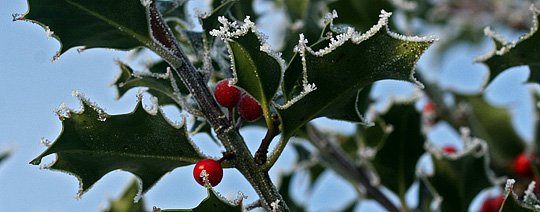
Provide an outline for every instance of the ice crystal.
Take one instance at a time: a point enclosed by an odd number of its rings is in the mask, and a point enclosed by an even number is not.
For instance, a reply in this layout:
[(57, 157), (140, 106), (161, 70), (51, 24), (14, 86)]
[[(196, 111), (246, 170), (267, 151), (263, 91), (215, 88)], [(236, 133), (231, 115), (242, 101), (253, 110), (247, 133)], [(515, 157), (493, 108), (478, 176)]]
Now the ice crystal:
[(273, 212), (276, 212), (280, 211), (280, 207), (279, 205), (280, 201), (278, 198), (277, 200), (271, 203), (270, 205), (271, 207)]
[(476, 63), (480, 62), (484, 62), (489, 59), (495, 55), (503, 55), (510, 50), (515, 47), (517, 43), (527, 39), (532, 36), (537, 32), (539, 23), (538, 22), (538, 16), (540, 12), (533, 4), (529, 7), (533, 15), (532, 22), (532, 26), (529, 33), (522, 35), (517, 42), (512, 42), (507, 40), (502, 36), (491, 29), (489, 26), (484, 29), (484, 34), (494, 40), (494, 42), (498, 43), (502, 46), (498, 50), (496, 45), (492, 50), (487, 52), (476, 57), (473, 61)]
[(50, 31), (52, 30), (48, 27), (50, 26), (45, 26), (45, 32), (47, 36), (48, 41), (54, 34), (54, 31)]
[[(218, 29), (220, 30), (214, 29), (208, 33), (213, 36), (219, 37), (225, 40), (237, 38), (246, 34), (250, 31), (256, 35), (260, 43), (260, 51), (265, 52), (276, 60), (279, 64), (282, 72), (284, 72), (286, 66), (285, 62), (281, 57), (281, 52), (276, 52), (271, 49), (271, 45), (267, 42), (268, 36), (261, 32), (257, 30), (255, 23), (250, 20), (250, 16), (246, 16), (243, 22), (245, 23), (240, 26), (239, 27), (237, 21), (229, 22), (225, 17), (221, 16), (217, 20), (223, 25)], [(231, 62), (232, 60), (232, 53), (231, 56)], [(230, 63), (234, 65), (234, 62)]]
[(108, 115), (106, 114), (106, 110), (98, 106), (96, 102), (91, 102), (89, 98), (85, 97), (85, 94), (82, 94), (78, 91), (80, 90), (73, 90), (71, 94), (72, 96), (76, 97), (80, 100), (81, 104), (81, 108), (80, 111), (82, 112), (84, 109), (84, 105), (86, 105), (98, 113), (98, 119), (96, 120), (102, 121), (106, 121)]
[(536, 186), (536, 182), (533, 180), (528, 186), (527, 190), (524, 191), (523, 203), (524, 203), (527, 205), (532, 206), (538, 203), (538, 200), (534, 192)]
[(143, 194), (142, 195), (143, 187), (143, 180), (141, 179), (137, 176), (136, 177), (138, 190), (137, 193), (134, 198), (134, 202), (136, 203), (141, 199)]
[(505, 189), (504, 187), (504, 192), (503, 196), (508, 196), (508, 193), (511, 192), (512, 192), (512, 195), (514, 195), (512, 189), (513, 191), (513, 187), (516, 181), (514, 180), (516, 179), (507, 179), (506, 182)]
[(52, 143), (52, 142), (44, 137), (40, 139), (40, 145), (45, 145), (43, 146), (50, 147)]
[(53, 109), (53, 112), (57, 114), (60, 118), (66, 117), (67, 118), (71, 117), (70, 112), (72, 110), (67, 107), (65, 102), (62, 102), (59, 107), (58, 109)]

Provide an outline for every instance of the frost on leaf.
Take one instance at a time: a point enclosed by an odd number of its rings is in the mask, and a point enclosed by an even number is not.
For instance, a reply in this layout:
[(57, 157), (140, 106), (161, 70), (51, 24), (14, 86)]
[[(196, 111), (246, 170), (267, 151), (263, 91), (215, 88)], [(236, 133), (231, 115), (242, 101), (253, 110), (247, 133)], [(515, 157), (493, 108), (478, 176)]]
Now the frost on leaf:
[(239, 192), (239, 195), (237, 199), (231, 202), (232, 201), (227, 200), (223, 197), (222, 197), (212, 189), (209, 185), (207, 188), (208, 195), (197, 207), (190, 209), (174, 209), (158, 210), (163, 212), (170, 211), (189, 211), (198, 212), (219, 211), (242, 212), (242, 201), (245, 197), (242, 192)]
[(203, 157), (198, 151), (188, 136), (185, 123), (179, 127), (175, 127), (165, 118), (161, 112), (152, 115), (145, 111), (140, 100), (132, 113), (120, 115), (106, 115), (106, 120), (100, 120), (100, 110), (86, 98), (81, 98), (82, 94), (75, 93), (81, 100), (82, 105), (80, 111), (69, 111), (70, 117), (60, 117), (63, 128), (62, 133), (46, 151), (29, 163), (39, 165), (43, 157), (55, 153), (57, 158), (53, 164), (44, 168), (67, 172), (76, 176), (80, 183), (78, 198), (103, 176), (111, 171), (119, 169), (133, 173), (141, 181), (140, 193), (144, 194), (165, 174), (178, 167), (186, 166), (200, 161)]
[(488, 27), (484, 29), (485, 34), (493, 40), (495, 45), (494, 49), (479, 56), (473, 61), (477, 62), (484, 63), (489, 69), (485, 82), (486, 85), (495, 79), (502, 72), (507, 69), (515, 66), (528, 65), (530, 69), (529, 82), (533, 82), (540, 83), (540, 72), (538, 62), (540, 60), (540, 56), (535, 52), (540, 52), (540, 35), (537, 33), (538, 29), (540, 11), (533, 5), (531, 5), (531, 11), (533, 15), (532, 20), (532, 24), (530, 32), (521, 36), (517, 42), (509, 41)]
[(281, 53), (275, 52), (271, 50), (270, 45), (266, 42), (267, 36), (257, 30), (254, 23), (250, 21), (249, 16), (244, 19), (244, 23), (240, 26), (235, 22), (230, 22), (222, 16), (218, 19), (221, 24), (219, 30), (215, 29), (209, 32), (211, 35), (220, 37), (227, 42), (230, 54), (233, 73), (235, 79), (234, 84), (248, 93), (261, 104), (266, 118), (270, 118), (270, 105), (280, 86), (285, 66), (285, 62), (281, 57)]
[[(536, 200), (532, 202), (526, 200), (525, 198), (523, 202), (518, 201), (517, 195), (514, 192), (514, 186), (515, 180), (513, 179), (508, 179), (507, 182), (504, 192), (504, 201), (500, 210), (504, 212), (508, 211), (527, 212), (538, 211), (538, 200), (534, 199)], [(528, 197), (523, 197), (526, 198)]]
[(111, 86), (115, 86), (118, 94), (116, 98), (121, 98), (127, 91), (137, 87), (147, 87), (149, 93), (158, 98), (158, 105), (175, 105), (180, 109), (185, 109), (193, 113), (187, 105), (185, 96), (189, 93), (180, 79), (173, 71), (172, 73), (165, 62), (160, 62), (149, 65), (149, 69), (141, 72), (135, 71), (127, 65), (121, 62), (117, 62), (120, 68), (120, 70), (115, 80), (111, 81)]
[[(301, 36), (297, 49), (301, 57), (303, 71), (302, 78), (304, 90), (287, 102), (277, 108), (282, 120), (283, 132), (285, 136), (292, 136), (297, 129), (305, 123), (314, 118), (322, 116), (342, 120), (357, 122), (365, 122), (364, 118), (359, 115), (355, 105), (360, 89), (378, 80), (387, 79), (403, 80), (420, 85), (413, 76), (415, 66), (420, 56), (435, 40), (430, 38), (420, 37), (408, 37), (391, 32), (388, 28), (388, 19), (391, 14), (382, 10), (378, 23), (365, 33), (360, 33), (349, 27), (342, 32), (332, 32), (327, 41), (328, 45), (317, 49), (307, 46), (308, 41)], [(347, 109), (343, 110), (343, 102), (351, 103)]]
[[(151, 41), (147, 16), (147, 9), (142, 5), (140, 0), (95, 0), (91, 1), (81, 0), (28, 0), (29, 11), (21, 19), (37, 23), (45, 29), (48, 37), (52, 36), (58, 39), (62, 45), (59, 51), (58, 56), (62, 54), (72, 47), (83, 46), (87, 49), (94, 48), (109, 48), (126, 50), (145, 45)], [(110, 8), (122, 8), (121, 12), (118, 10)]]
[(477, 194), (484, 189), (493, 185), (502, 183), (499, 179), (495, 179), (492, 173), (489, 169), (489, 161), (488, 146), (485, 141), (471, 136), (469, 128), (462, 128), (461, 130), (464, 146), (464, 150), (455, 154), (443, 154), (438, 147), (436, 147), (429, 143), (426, 143), (425, 149), (430, 153), (434, 168), (433, 173), (422, 173), (424, 181), (432, 190), (436, 199), (441, 199), (439, 207), (439, 211), (467, 211), (470, 204)]

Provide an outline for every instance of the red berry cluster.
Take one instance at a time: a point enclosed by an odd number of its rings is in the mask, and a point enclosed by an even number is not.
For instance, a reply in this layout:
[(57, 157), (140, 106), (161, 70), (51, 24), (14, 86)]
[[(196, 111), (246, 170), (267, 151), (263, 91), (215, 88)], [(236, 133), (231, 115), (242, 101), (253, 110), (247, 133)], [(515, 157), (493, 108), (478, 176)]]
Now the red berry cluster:
[(263, 113), (262, 109), (259, 103), (247, 94), (242, 95), (241, 90), (233, 86), (230, 86), (232, 79), (225, 79), (218, 82), (215, 88), (214, 93), (216, 99), (220, 105), (229, 109), (230, 110), (238, 105), (238, 112), (243, 119), (247, 121), (252, 122), (257, 120), (262, 117)]

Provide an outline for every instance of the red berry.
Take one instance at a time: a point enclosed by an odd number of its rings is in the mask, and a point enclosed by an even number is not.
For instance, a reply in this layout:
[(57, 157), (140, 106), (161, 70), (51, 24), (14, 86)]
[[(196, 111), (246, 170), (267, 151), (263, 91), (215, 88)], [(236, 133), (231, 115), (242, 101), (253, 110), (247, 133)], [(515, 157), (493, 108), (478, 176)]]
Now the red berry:
[(433, 111), (435, 107), (433, 103), (434, 102), (428, 101), (427, 102), (424, 107), (423, 111), (426, 112), (431, 112)]
[(228, 108), (232, 108), (236, 106), (239, 102), (241, 97), (241, 90), (233, 86), (229, 86), (229, 82), (233, 80), (231, 79), (226, 79), (219, 81), (216, 86), (214, 92), (214, 94), (218, 103), (224, 107)]
[(532, 177), (533, 175), (530, 162), (526, 154), (522, 152), (514, 159), (513, 166), (515, 173), (523, 177)]
[(205, 170), (207, 175), (208, 175), (208, 180), (211, 186), (215, 186), (219, 184), (221, 182), (223, 175), (223, 169), (219, 162), (216, 161), (211, 159), (206, 159), (201, 161), (200, 161), (195, 165), (193, 173), (195, 180), (200, 184), (204, 186), (205, 183), (201, 174), (202, 171)]
[(262, 117), (263, 113), (262, 109), (258, 102), (255, 100), (249, 95), (245, 94), (240, 100), (238, 107), (238, 112), (244, 120), (251, 122), (255, 121)]
[(457, 150), (452, 146), (445, 146), (444, 148), (443, 146), (442, 152), (449, 154), (452, 154), (457, 152)]
[(498, 212), (502, 205), (504, 201), (504, 199), (502, 195), (499, 195), (501, 196), (489, 198), (485, 200), (482, 206), (481, 211), (482, 212)]

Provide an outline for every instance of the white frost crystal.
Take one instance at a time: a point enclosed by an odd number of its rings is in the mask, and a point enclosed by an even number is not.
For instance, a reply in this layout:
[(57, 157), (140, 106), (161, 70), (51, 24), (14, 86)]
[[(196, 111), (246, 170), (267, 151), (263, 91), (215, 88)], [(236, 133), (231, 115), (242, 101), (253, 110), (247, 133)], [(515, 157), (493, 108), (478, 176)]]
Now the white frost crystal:
[(47, 36), (48, 41), (54, 34), (54, 31), (51, 31), (51, 30), (49, 26), (45, 26), (45, 32)]
[(271, 203), (270, 206), (272, 207), (272, 211), (274, 212), (278, 212), (280, 211), (279, 208), (280, 210), (279, 205), (280, 201), (279, 199), (277, 200), (276, 201)]
[(528, 186), (527, 190), (525, 190), (523, 199), (523, 203), (528, 204), (526, 205), (532, 206), (538, 203), (538, 199), (537, 199), (535, 194), (534, 191), (536, 186), (536, 182), (533, 180)]
[(492, 50), (480, 55), (473, 60), (476, 63), (480, 62), (484, 62), (490, 58), (496, 55), (503, 55), (510, 50), (516, 46), (516, 44), (530, 37), (535, 34), (538, 29), (538, 16), (540, 12), (532, 3), (530, 9), (533, 15), (532, 22), (532, 26), (529, 33), (521, 36), (517, 42), (512, 42), (507, 40), (502, 36), (491, 29), (489, 26), (484, 29), (484, 34), (489, 37), (493, 39), (497, 43), (501, 44), (500, 50), (495, 46)]
[[(334, 37), (329, 37), (330, 44), (327, 46), (316, 51), (307, 46), (308, 41), (303, 34), (300, 34), (299, 44), (294, 49), (294, 51), (299, 53), (302, 59), (303, 71), (303, 86), (304, 90), (298, 95), (283, 105), (276, 105), (280, 109), (286, 109), (309, 93), (316, 89), (316, 84), (309, 84), (306, 67), (305, 54), (309, 53), (316, 56), (321, 57), (330, 53), (350, 40), (353, 44), (358, 44), (370, 38), (382, 29), (386, 30), (387, 34), (396, 39), (412, 42), (433, 42), (437, 40), (432, 37), (428, 37), (408, 36), (402, 35), (392, 32), (388, 29), (388, 20), (392, 13), (381, 10), (380, 18), (377, 24), (373, 26), (365, 33), (357, 32), (353, 27), (348, 27), (342, 30), (334, 28), (332, 23), (334, 18), (339, 17), (335, 10), (325, 16), (325, 24), (330, 24), (333, 30), (343, 31), (344, 32)], [(424, 86), (413, 77), (413, 72), (411, 71), (410, 80), (422, 88)]]

